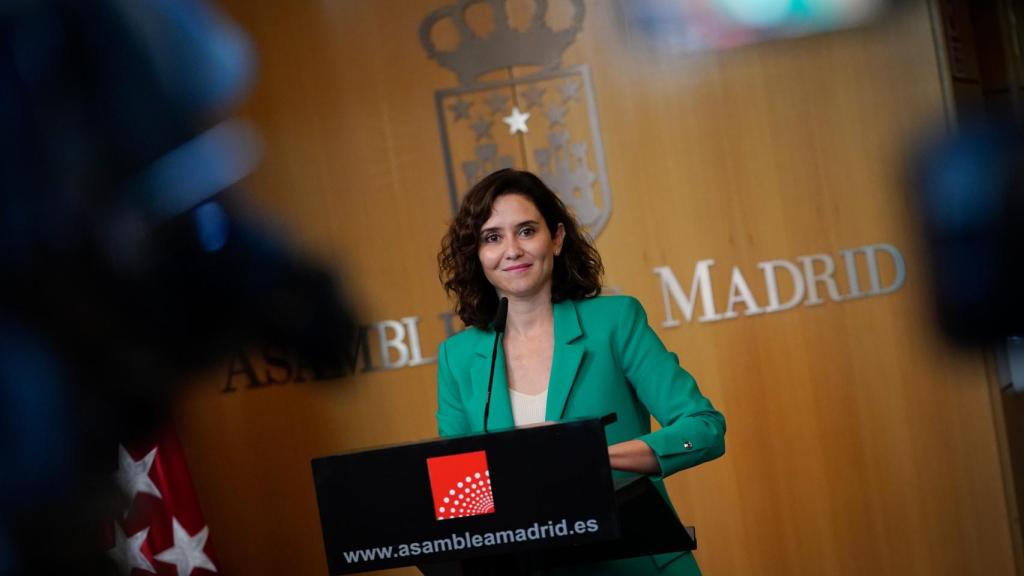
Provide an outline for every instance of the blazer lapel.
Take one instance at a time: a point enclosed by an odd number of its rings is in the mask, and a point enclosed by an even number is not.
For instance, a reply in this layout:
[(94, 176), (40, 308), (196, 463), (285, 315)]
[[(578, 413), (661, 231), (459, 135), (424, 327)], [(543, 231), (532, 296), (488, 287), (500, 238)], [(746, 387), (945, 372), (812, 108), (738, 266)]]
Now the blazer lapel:
[(554, 347), (545, 418), (549, 421), (558, 421), (563, 417), (565, 406), (580, 365), (584, 357), (584, 346), (576, 340), (583, 335), (575, 305), (570, 299), (554, 304)]
[[(471, 376), (473, 395), (470, 402), (470, 419), (471, 429), (476, 432), (482, 432), (484, 428), (484, 417), (491, 358), (494, 340), (494, 331), (486, 331), (475, 347), (475, 355), (471, 369)], [(514, 426), (507, 384), (505, 360), (502, 346), (500, 340), (495, 365), (490, 411), (488, 419), (488, 431)]]

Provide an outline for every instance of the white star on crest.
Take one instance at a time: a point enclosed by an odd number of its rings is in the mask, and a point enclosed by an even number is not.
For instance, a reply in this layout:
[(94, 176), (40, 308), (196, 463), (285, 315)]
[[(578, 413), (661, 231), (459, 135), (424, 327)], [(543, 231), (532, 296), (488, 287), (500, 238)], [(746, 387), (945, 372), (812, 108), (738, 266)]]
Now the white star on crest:
[(162, 495), (157, 487), (150, 478), (149, 473), (157, 451), (155, 447), (141, 460), (135, 461), (123, 446), (119, 445), (119, 466), (116, 475), (116, 482), (128, 496), (130, 504), (138, 493), (146, 493), (162, 499)]
[(115, 522), (115, 544), (107, 553), (115, 562), (118, 566), (120, 573), (125, 576), (129, 576), (134, 568), (138, 568), (153, 573), (157, 573), (141, 550), (147, 536), (149, 528), (145, 528), (129, 538), (126, 537), (120, 525)]
[(503, 122), (509, 125), (509, 131), (510, 135), (518, 132), (527, 133), (528, 129), (526, 122), (531, 115), (529, 112), (524, 113), (517, 108), (519, 107), (514, 107), (511, 114), (508, 116), (503, 118)]
[(208, 527), (205, 527), (194, 536), (190, 536), (177, 519), (172, 517), (173, 528), (174, 546), (153, 557), (157, 560), (176, 566), (178, 576), (189, 576), (195, 568), (202, 568), (214, 572), (218, 571), (208, 556), (203, 552), (208, 536)]

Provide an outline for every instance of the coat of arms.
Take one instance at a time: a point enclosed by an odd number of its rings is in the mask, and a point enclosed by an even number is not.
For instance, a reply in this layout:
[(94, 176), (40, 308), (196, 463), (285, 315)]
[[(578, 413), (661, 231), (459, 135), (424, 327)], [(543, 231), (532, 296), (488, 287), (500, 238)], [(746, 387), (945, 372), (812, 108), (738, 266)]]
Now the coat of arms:
[[(572, 0), (572, 23), (564, 29), (554, 30), (546, 22), (547, 0), (535, 0), (531, 19), (524, 28), (514, 29), (507, 19), (506, 0), (461, 0), (431, 12), (420, 25), (420, 39), (429, 57), (456, 73), (460, 86), (434, 92), (453, 214), (463, 194), (482, 177), (495, 170), (510, 166), (536, 172), (563, 200), (594, 238), (600, 233), (610, 217), (611, 201), (589, 67), (585, 65), (561, 68), (561, 57), (580, 31), (585, 12), (583, 0)], [(484, 37), (476, 34), (466, 22), (467, 9), (474, 4), (487, 4), (493, 17), (493, 29)], [(455, 48), (441, 52), (431, 38), (437, 24), (448, 20), (458, 35)], [(518, 76), (516, 72), (525, 68), (531, 71)]]

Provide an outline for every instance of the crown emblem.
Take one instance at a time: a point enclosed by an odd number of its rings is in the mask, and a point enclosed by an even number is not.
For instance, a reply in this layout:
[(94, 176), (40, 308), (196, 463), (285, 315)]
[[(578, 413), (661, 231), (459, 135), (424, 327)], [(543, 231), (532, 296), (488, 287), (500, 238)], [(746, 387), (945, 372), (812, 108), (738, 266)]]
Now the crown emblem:
[[(428, 15), (421, 24), (419, 32), (421, 42), (429, 57), (457, 74), (460, 84), (467, 85), (473, 84), (479, 76), (493, 70), (515, 66), (537, 66), (548, 71), (559, 67), (562, 53), (572, 44), (581, 28), (585, 13), (583, 0), (571, 0), (573, 19), (569, 27), (555, 31), (544, 22), (548, 11), (548, 0), (534, 0), (534, 10), (529, 24), (525, 30), (516, 30), (509, 25), (506, 8), (507, 0), (459, 0), (455, 3), (439, 8)], [(465, 19), (466, 9), (476, 4), (484, 4), (490, 7), (494, 25), (492, 33), (485, 37), (479, 36), (469, 27)], [(453, 23), (458, 34), (458, 43), (453, 51), (439, 51), (431, 38), (431, 34), (437, 23), (448, 19)]]
[[(567, 12), (571, 9), (571, 23), (556, 31), (550, 25), (549, 0), (533, 0), (531, 18), (521, 29), (512, 27), (506, 10), (509, 0), (450, 0), (453, 2), (428, 14), (419, 27), (420, 40), (430, 58), (456, 73), (460, 86), (437, 91), (434, 95), (453, 215), (459, 211), (460, 195), (487, 174), (502, 168), (515, 167), (534, 171), (566, 204), (589, 233), (596, 238), (609, 220), (612, 202), (589, 67), (585, 63), (563, 69), (562, 56), (581, 31), (585, 13), (583, 0), (568, 0)], [(532, 67), (528, 74), (482, 76), (496, 70), (507, 71), (513, 67)], [(491, 15), (490, 23), (480, 23), (471, 12), (476, 8), (487, 9)], [(486, 35), (475, 32), (467, 23), (467, 11), (473, 24), (485, 24), (491, 31)], [(445, 51), (438, 50), (440, 27), (446, 28)]]

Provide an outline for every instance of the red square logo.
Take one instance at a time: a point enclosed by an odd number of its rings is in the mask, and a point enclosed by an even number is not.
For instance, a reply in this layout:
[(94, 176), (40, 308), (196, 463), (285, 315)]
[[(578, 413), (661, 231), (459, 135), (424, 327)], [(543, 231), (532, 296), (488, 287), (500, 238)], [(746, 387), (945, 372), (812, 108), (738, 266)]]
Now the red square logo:
[(495, 509), (487, 460), (485, 451), (477, 451), (426, 459), (434, 503), (435, 517), (439, 520), (495, 513)]

